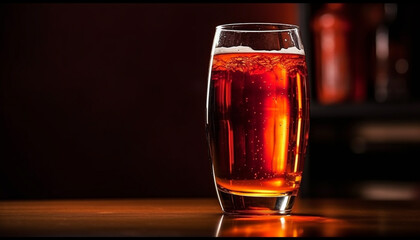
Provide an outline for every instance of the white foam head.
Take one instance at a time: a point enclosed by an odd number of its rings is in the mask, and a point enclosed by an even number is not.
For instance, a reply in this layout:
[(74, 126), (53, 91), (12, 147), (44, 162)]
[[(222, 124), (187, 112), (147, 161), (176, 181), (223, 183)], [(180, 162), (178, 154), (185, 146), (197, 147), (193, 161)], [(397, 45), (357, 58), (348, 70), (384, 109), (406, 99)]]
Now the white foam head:
[(234, 47), (220, 47), (214, 48), (213, 53), (213, 55), (227, 53), (277, 53), (290, 54), (294, 54), (305, 55), (305, 53), (303, 49), (299, 49), (295, 47), (290, 47), (286, 49), (286, 48), (279, 50), (255, 50), (250, 47), (246, 46), (236, 46)]

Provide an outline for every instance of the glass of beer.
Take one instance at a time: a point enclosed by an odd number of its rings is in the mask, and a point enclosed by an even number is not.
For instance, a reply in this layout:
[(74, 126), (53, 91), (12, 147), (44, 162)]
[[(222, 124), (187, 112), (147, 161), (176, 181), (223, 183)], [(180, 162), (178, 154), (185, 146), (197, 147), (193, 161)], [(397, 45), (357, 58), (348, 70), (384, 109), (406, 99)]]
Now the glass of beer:
[(237, 23), (217, 26), (212, 49), (207, 92), (206, 113), (206, 129), (214, 180), (220, 205), (224, 212), (229, 214), (289, 214), (300, 187), (309, 131), (309, 99), (306, 60), (298, 26), (288, 24), (266, 23)]

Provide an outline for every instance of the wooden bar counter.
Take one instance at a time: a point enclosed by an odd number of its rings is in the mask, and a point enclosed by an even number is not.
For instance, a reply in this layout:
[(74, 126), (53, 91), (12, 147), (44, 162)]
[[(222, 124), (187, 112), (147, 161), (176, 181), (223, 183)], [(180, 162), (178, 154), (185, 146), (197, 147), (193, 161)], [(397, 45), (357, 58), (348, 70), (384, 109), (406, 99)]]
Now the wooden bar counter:
[(420, 236), (420, 201), (373, 201), (350, 199), (297, 199), (291, 215), (281, 216), (235, 216), (223, 214), (216, 199), (191, 199), (123, 199), (57, 200), (26, 200), (0, 201), (0, 237), (144, 237), (148, 236), (157, 237), (191, 237), (195, 236), (214, 237), (329, 237), (354, 236)]

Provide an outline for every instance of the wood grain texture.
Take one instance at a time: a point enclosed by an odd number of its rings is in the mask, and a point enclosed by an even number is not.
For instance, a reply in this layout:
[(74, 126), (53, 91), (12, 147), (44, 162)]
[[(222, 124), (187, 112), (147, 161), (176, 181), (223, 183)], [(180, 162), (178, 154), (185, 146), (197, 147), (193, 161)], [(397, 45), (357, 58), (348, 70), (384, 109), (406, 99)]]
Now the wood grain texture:
[(99, 200), (86, 200), (0, 201), (0, 237), (43, 237), (47, 236), (92, 237), (106, 237), (181, 236), (265, 236), (269, 237), (294, 236), (304, 237), (309, 236), (333, 237), (348, 236), (420, 236), (420, 202), (404, 201), (368, 201), (344, 199), (298, 199), (291, 216), (232, 216), (223, 214), (216, 199), (119, 199)]

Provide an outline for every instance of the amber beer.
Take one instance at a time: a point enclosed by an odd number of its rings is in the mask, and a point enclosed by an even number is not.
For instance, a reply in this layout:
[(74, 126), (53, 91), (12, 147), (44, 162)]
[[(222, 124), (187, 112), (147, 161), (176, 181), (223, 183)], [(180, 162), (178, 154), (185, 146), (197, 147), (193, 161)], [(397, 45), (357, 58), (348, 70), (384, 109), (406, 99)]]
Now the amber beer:
[(309, 98), (307, 92), (307, 72), (304, 54), (286, 53), (271, 51), (261, 51), (239, 52), (233, 51), (213, 54), (209, 84), (207, 127), (210, 155), (213, 162), (213, 168), (216, 186), (219, 192), (233, 195), (246, 196), (273, 197), (297, 194), (301, 180), (306, 146), (308, 137), (309, 119)]

